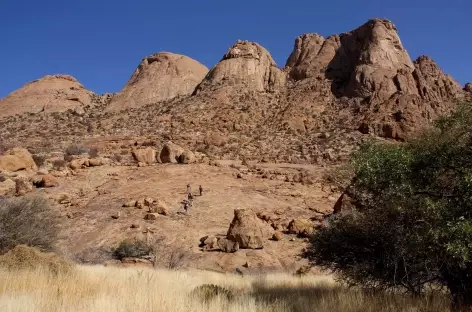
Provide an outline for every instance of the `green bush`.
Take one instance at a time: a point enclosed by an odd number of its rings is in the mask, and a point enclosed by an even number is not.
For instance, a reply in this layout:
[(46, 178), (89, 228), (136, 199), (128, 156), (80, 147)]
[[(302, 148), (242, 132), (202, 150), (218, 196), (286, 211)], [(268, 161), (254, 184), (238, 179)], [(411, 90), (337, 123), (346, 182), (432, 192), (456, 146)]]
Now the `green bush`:
[(0, 254), (4, 253), (18, 245), (26, 245), (39, 248), (43, 251), (49, 251), (53, 250), (58, 237), (59, 227), (59, 218), (51, 208), (47, 200), (39, 197), (24, 197), (20, 198), (0, 198)]
[(142, 258), (153, 255), (153, 247), (149, 244), (141, 240), (126, 240), (121, 242), (114, 252), (114, 257), (120, 260), (124, 258)]
[(355, 203), (356, 211), (342, 212), (332, 216), (327, 226), (313, 236), (309, 253), (312, 263), (338, 272), (349, 284), (382, 289), (402, 288), (419, 295), (428, 285), (448, 288), (457, 310), (460, 306), (472, 307), (472, 107), (463, 104), (453, 115), (439, 119), (434, 128), (403, 144), (365, 144), (352, 158), (355, 175), (349, 188), (349, 195)]

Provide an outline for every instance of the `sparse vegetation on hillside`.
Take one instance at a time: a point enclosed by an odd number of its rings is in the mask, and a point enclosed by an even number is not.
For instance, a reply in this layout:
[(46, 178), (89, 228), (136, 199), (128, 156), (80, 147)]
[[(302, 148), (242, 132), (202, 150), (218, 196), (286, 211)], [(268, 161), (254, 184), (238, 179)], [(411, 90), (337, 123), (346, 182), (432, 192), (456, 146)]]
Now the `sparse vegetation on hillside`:
[(47, 200), (39, 197), (25, 197), (21, 198), (0, 198), (0, 254), (4, 253), (18, 245), (24, 245), (33, 246), (45, 251), (53, 250), (58, 237), (59, 225), (59, 220), (55, 212), (51, 209)]
[(446, 287), (451, 294), (455, 308), (472, 308), (472, 108), (467, 103), (455, 113), (439, 120), (434, 128), (403, 145), (385, 144), (372, 144), (364, 146), (353, 158), (355, 176), (346, 194), (357, 208), (352, 212), (340, 213), (332, 218), (328, 226), (316, 233), (312, 240), (311, 258), (314, 264), (329, 268), (341, 274), (346, 281), (351, 284), (380, 289), (402, 288), (419, 295), (427, 286)]

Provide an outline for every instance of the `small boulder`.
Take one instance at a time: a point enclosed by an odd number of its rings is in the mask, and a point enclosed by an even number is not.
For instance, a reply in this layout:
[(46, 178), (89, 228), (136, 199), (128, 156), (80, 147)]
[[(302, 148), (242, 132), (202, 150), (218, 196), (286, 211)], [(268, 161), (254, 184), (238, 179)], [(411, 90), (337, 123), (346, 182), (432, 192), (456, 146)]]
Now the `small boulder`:
[(169, 209), (167, 204), (161, 200), (157, 200), (159, 201), (154, 202), (152, 206), (150, 207), (149, 212), (154, 213), (156, 213), (167, 216), (169, 215)]
[(109, 159), (105, 158), (92, 158), (94, 159), (89, 159), (88, 162), (90, 167), (94, 167), (101, 166), (109, 164)]
[(149, 198), (145, 198), (144, 201), (144, 205), (146, 206), (150, 206), (148, 207), (153, 206), (151, 205), (155, 202), (153, 198), (147, 197)]
[(2, 182), (0, 182), (0, 196), (3, 196), (14, 195), (16, 191), (16, 184), (13, 180), (9, 179), (7, 179)]
[(227, 253), (233, 253), (239, 250), (239, 243), (237, 242), (235, 242), (225, 238), (220, 238), (219, 240), (218, 238), (217, 244), (220, 250)]
[(239, 243), (239, 248), (255, 249), (259, 249), (263, 248), (263, 243), (272, 237), (274, 232), (272, 227), (260, 220), (252, 210), (240, 209), (236, 209), (234, 212), (234, 217), (227, 232), (227, 239)]
[(136, 207), (139, 209), (143, 209), (145, 206), (145, 199), (138, 199), (140, 200), (136, 201)]
[(80, 158), (78, 159), (74, 159), (69, 163), (69, 167), (73, 170), (76, 170), (84, 168), (88, 166), (89, 166), (89, 160), (87, 159)]
[(157, 220), (159, 216), (159, 214), (157, 213), (147, 213), (144, 219), (147, 220)]
[(212, 250), (217, 249), (219, 248), (218, 243), (218, 239), (214, 236), (205, 236), (200, 239), (201, 245), (200, 245), (203, 249), (203, 251), (208, 251)]
[(284, 234), (282, 232), (278, 231), (276, 231), (273, 236), (272, 239), (275, 241), (280, 241), (284, 239)]
[(144, 163), (148, 165), (150, 165), (156, 162), (156, 152), (153, 148), (149, 147), (148, 148), (140, 149), (133, 149), (132, 154), (135, 159), (138, 163)]
[(129, 201), (123, 204), (123, 207), (136, 207), (137, 200), (136, 202), (136, 200), (133, 200)]
[(16, 182), (16, 193), (18, 196), (22, 196), (32, 191), (33, 189), (33, 184), (29, 181), (25, 179), (18, 179), (14, 182)]
[(111, 216), (113, 219), (119, 219), (121, 215), (121, 212), (120, 211), (116, 213)]
[(16, 172), (22, 170), (37, 170), (37, 167), (29, 151), (23, 148), (12, 148), (6, 152), (3, 156), (0, 156), (0, 170), (12, 172)]
[(165, 143), (160, 153), (160, 159), (162, 163), (178, 163), (180, 158), (180, 157), (184, 151), (184, 149), (178, 145), (175, 144), (169, 141), (170, 142)]
[(46, 188), (55, 187), (59, 186), (59, 181), (58, 183), (57, 178), (50, 174), (46, 174), (48, 175), (39, 176), (37, 180), (36, 177), (33, 181), (33, 185), (34, 183), (37, 187)]
[(196, 162), (196, 158), (193, 152), (189, 151), (190, 150), (186, 150), (180, 155), (179, 159), (179, 163), (184, 164), (192, 164)]
[(313, 234), (314, 232), (314, 226), (312, 221), (307, 219), (295, 219), (290, 222), (288, 227), (288, 231), (290, 234), (294, 234), (302, 236), (309, 236)]

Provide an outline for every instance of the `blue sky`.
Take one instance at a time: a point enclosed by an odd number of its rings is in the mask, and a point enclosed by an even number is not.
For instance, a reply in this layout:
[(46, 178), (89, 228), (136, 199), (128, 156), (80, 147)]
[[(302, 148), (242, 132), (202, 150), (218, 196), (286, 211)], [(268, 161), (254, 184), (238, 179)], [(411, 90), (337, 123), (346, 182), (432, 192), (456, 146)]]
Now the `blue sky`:
[(241, 39), (259, 42), (270, 51), (279, 66), (283, 66), (293, 47), (294, 39), (302, 33), (317, 32), (325, 36), (348, 31), (375, 17), (388, 18), (396, 24), (403, 43), (413, 59), (422, 54), (430, 56), (448, 73), (452, 75), (462, 84), (472, 80), (472, 6), (469, 1), (407, 0), (385, 1), (352, 0), (348, 1), (332, 0), (325, 1), (307, 0), (294, 1), (266, 0), (171, 0), (167, 1), (149, 0), (0, 0), (0, 99), (30, 81), (48, 74), (63, 73), (72, 75), (88, 88), (98, 93), (119, 91), (127, 81), (142, 58), (159, 51), (168, 51), (188, 55), (211, 68), (237, 39)]

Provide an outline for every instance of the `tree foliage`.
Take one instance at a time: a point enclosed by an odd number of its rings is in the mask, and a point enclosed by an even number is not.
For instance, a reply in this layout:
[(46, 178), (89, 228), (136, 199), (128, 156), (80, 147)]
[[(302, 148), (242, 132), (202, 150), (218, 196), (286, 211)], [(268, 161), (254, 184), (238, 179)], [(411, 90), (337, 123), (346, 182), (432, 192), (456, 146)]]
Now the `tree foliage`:
[(313, 263), (338, 272), (350, 284), (378, 288), (403, 288), (418, 295), (426, 285), (441, 285), (449, 290), (456, 305), (472, 305), (472, 109), (470, 105), (464, 104), (454, 113), (437, 121), (434, 128), (428, 130), (404, 144), (384, 143), (370, 143), (363, 146), (351, 159), (356, 174), (349, 187), (351, 199), (355, 201), (357, 209), (351, 212), (343, 212), (331, 217), (329, 224), (314, 235), (309, 255)]

